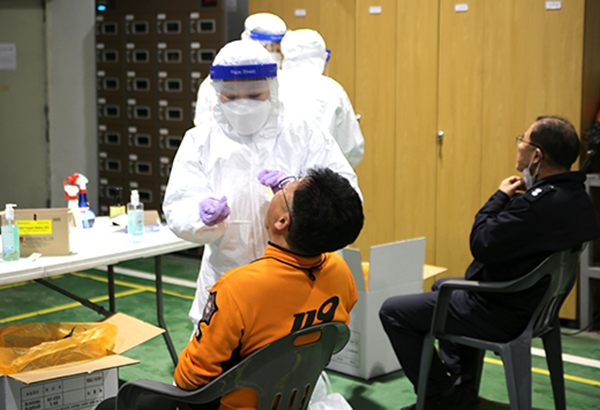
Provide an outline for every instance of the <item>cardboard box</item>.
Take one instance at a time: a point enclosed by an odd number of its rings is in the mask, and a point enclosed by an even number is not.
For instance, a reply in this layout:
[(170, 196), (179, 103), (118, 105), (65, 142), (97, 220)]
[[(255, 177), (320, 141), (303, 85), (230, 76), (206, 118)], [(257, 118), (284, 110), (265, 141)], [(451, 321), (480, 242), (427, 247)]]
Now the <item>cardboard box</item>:
[(115, 324), (118, 328), (113, 354), (98, 359), (78, 362), (4, 376), (0, 376), (0, 410), (93, 410), (103, 400), (116, 395), (118, 388), (118, 377), (117, 368), (122, 366), (139, 363), (139, 361), (122, 356), (122, 353), (150, 339), (163, 333), (164, 329), (157, 327), (121, 313), (117, 313), (103, 321)]
[(400, 365), (379, 319), (379, 311), (384, 301), (392, 296), (422, 292), (425, 254), (425, 237), (404, 241), (371, 247), (370, 253), (368, 282), (365, 281), (359, 250), (346, 248), (339, 251), (352, 272), (357, 286), (358, 301), (351, 313), (350, 327), (351, 335), (349, 342), (342, 351), (334, 356), (327, 368), (346, 374), (368, 380), (400, 369)]
[(58, 410), (93, 410), (101, 402), (107, 398), (116, 396), (118, 389), (118, 375), (117, 368), (93, 372), (33, 383), (28, 385), (5, 376), (0, 379), (0, 410), (43, 410), (47, 409)]
[[(21, 257), (26, 257), (34, 253), (39, 253), (45, 256), (56, 256), (69, 255), (71, 251), (70, 229), (74, 226), (74, 218), (71, 210), (67, 208), (23, 209), (14, 209), (15, 219), (15, 223), (19, 226), (20, 244), (20, 253)], [(0, 214), (5, 224), (4, 212)]]
[[(450, 276), (447, 268), (444, 268), (425, 264), (423, 268), (423, 292), (427, 292), (431, 290), (432, 285), (439, 279), (444, 278)], [(368, 284), (369, 266), (369, 262), (364, 262), (363, 260), (362, 264), (363, 272), (365, 278), (366, 288), (366, 292), (369, 293)]]

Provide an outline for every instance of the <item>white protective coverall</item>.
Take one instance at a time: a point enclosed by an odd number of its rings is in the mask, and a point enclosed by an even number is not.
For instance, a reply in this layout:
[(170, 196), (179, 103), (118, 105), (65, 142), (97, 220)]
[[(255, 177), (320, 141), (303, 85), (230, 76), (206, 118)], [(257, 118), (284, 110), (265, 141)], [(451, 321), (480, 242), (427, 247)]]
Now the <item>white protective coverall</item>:
[[(195, 325), (199, 321), (211, 287), (228, 270), (248, 263), (262, 255), (268, 240), (264, 220), (270, 199), (257, 177), (262, 169), (282, 171), (289, 175), (302, 176), (308, 168), (317, 166), (328, 167), (346, 177), (360, 194), (356, 175), (332, 137), (321, 126), (306, 121), (304, 117), (284, 111), (279, 102), (277, 77), (267, 78), (270, 92), (270, 112), (263, 126), (255, 133), (241, 136), (227, 118), (223, 106), (231, 103), (222, 103), (219, 97), (215, 105), (213, 119), (187, 131), (175, 157), (163, 204), (168, 225), (179, 237), (205, 245), (194, 302), (189, 317)], [(273, 76), (278, 72), (267, 51), (256, 42), (238, 40), (225, 45), (216, 57), (211, 72), (220, 68), (260, 65), (274, 67)], [(222, 223), (209, 227), (203, 223), (199, 213), (199, 203), (208, 197), (219, 198), (226, 196), (231, 213)], [(216, 91), (235, 83), (212, 79)]]
[(340, 84), (332, 78), (322, 75), (327, 56), (324, 39), (316, 31), (307, 29), (286, 32), (280, 47), (284, 56), (282, 70), (279, 75), (280, 91), (280, 98), (287, 110), (301, 110), (304, 114), (311, 115), (332, 134), (352, 167), (356, 167), (362, 160), (364, 153), (364, 138), (348, 95)]
[[(287, 29), (285, 22), (279, 16), (269, 13), (257, 13), (247, 17), (244, 24), (244, 30), (241, 35), (241, 40), (249, 40), (256, 41), (267, 49), (273, 59), (281, 69), (281, 54), (279, 50), (279, 45)], [(211, 85), (210, 79), (208, 76), (201, 84), (198, 90), (194, 118), (194, 125), (199, 126), (203, 121), (208, 120), (212, 117), (211, 107), (213, 107), (215, 102), (215, 91)]]

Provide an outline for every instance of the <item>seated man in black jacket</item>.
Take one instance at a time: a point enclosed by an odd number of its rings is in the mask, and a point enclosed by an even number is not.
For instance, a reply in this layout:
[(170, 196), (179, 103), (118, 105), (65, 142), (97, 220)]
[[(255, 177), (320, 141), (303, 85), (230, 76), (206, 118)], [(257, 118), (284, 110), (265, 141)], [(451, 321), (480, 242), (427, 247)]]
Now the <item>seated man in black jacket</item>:
[[(515, 279), (528, 273), (552, 253), (568, 249), (600, 236), (600, 229), (596, 220), (592, 203), (584, 188), (585, 173), (569, 171), (579, 154), (579, 140), (575, 128), (566, 119), (550, 116), (538, 117), (523, 136), (517, 138), (518, 151), (516, 168), (524, 177), (512, 176), (501, 182), (499, 189), (477, 213), (470, 237), (470, 248), (474, 259), (465, 273), (466, 280), (489, 281), (503, 281)], [(508, 341), (521, 333), (546, 289), (541, 282), (535, 288), (522, 293), (498, 296), (485, 293), (453, 292), (446, 327), (448, 331), (491, 340)], [(385, 301), (380, 312), (380, 318), (405, 373), (413, 385), (417, 386), (423, 339), (430, 329), (437, 296), (435, 284), (433, 292), (392, 297)], [(426, 409), (466, 409), (477, 401), (476, 395), (464, 387), (469, 385), (459, 377), (472, 365), (470, 349), (445, 342), (440, 345), (441, 359), (434, 354), (428, 385)], [(522, 194), (516, 194), (520, 189), (527, 190)]]

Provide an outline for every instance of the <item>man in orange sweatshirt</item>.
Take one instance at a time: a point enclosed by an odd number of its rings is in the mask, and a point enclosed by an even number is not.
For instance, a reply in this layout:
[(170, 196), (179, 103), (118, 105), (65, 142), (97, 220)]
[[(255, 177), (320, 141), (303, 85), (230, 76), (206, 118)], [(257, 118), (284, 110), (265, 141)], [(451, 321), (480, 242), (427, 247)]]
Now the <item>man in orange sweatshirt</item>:
[[(275, 194), (270, 203), (265, 220), (265, 225), (270, 241), (262, 257), (247, 265), (231, 270), (221, 277), (213, 287), (194, 336), (180, 355), (174, 381), (181, 388), (187, 390), (197, 389), (233, 366), (257, 349), (295, 331), (318, 323), (334, 321), (349, 323), (350, 312), (357, 300), (356, 286), (352, 274), (344, 261), (335, 251), (353, 242), (361, 231), (364, 218), (360, 197), (345, 178), (327, 168), (309, 170), (305, 178), (287, 177), (273, 189)], [(146, 396), (138, 408), (244, 410), (257, 409), (257, 396), (251, 389), (240, 389), (225, 395), (216, 403), (198, 406), (169, 402)]]

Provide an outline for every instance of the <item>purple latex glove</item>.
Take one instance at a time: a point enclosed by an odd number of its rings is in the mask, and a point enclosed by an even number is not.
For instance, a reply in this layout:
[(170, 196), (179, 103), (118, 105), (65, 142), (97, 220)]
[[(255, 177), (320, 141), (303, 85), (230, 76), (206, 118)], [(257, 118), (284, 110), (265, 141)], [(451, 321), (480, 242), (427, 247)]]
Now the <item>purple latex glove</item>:
[(272, 170), (266, 170), (266, 169), (259, 172), (258, 179), (261, 184), (272, 188), (273, 194), (276, 194), (280, 190), (278, 186), (279, 182), (286, 178), (288, 175), (282, 171)]
[(207, 198), (201, 201), (199, 205), (200, 216), (204, 224), (208, 226), (213, 226), (223, 221), (230, 213), (230, 209), (227, 203), (227, 199), (224, 195), (220, 200), (212, 197)]

